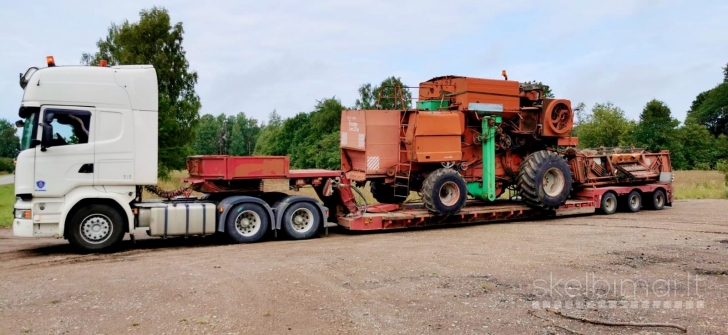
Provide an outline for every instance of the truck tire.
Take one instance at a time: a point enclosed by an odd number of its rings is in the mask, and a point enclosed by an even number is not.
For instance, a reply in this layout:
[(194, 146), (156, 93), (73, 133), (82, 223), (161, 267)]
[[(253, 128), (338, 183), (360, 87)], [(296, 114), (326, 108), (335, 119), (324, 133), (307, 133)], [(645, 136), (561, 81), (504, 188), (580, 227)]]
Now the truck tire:
[(372, 181), (370, 184), (370, 190), (375, 200), (380, 203), (389, 204), (400, 204), (404, 202), (405, 198), (397, 197), (394, 196), (394, 189), (391, 185), (387, 185), (381, 182), (376, 181)]
[(520, 196), (526, 204), (532, 207), (549, 210), (555, 209), (566, 201), (571, 191), (572, 185), (571, 171), (566, 161), (558, 154), (554, 152), (545, 150), (541, 150), (531, 154), (521, 163), (517, 177), (517, 184)]
[(292, 238), (297, 240), (310, 238), (316, 234), (321, 224), (321, 215), (316, 206), (308, 202), (301, 201), (290, 204), (283, 213), (282, 222), (283, 230)]
[(249, 243), (258, 242), (270, 228), (270, 219), (266, 210), (260, 205), (253, 203), (240, 203), (232, 208), (227, 216), (225, 224), (225, 230), (228, 236), (236, 243)]
[(649, 208), (653, 210), (662, 210), (664, 207), (666, 203), (666, 199), (665, 192), (660, 189), (656, 189), (652, 194), (651, 199), (651, 203), (649, 203)]
[(615, 194), (611, 192), (606, 192), (602, 197), (599, 209), (601, 213), (608, 215), (615, 213), (618, 207), (618, 203), (617, 198)]
[(103, 252), (111, 250), (118, 245), (124, 236), (124, 227), (125, 221), (121, 213), (113, 207), (105, 204), (94, 204), (82, 207), (74, 213), (70, 221), (68, 239), (71, 244), (87, 252)]
[(461, 175), (455, 170), (447, 168), (441, 168), (428, 175), (423, 184), (421, 192), (424, 205), (431, 212), (443, 215), (452, 215), (458, 213), (465, 204), (467, 197), (467, 190), (465, 181)]
[(639, 212), (642, 206), (642, 200), (641, 195), (638, 191), (634, 190), (633, 189), (624, 199), (624, 209), (629, 212)]

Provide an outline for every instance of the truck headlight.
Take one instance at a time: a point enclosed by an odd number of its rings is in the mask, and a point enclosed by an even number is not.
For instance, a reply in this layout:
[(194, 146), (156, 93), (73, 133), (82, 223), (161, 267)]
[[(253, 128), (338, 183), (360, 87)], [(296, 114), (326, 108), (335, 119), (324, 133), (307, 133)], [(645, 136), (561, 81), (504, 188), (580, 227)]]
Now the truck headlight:
[(17, 219), (30, 219), (32, 218), (31, 214), (31, 210), (27, 209), (28, 210), (20, 209), (16, 209), (14, 212), (16, 220)]

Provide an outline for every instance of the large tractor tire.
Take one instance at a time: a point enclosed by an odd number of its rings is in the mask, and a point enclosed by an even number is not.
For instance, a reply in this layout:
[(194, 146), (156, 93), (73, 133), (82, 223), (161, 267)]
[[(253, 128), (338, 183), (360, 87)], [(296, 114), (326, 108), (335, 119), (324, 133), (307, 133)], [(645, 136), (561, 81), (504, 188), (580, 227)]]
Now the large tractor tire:
[(555, 209), (566, 201), (572, 188), (572, 178), (570, 169), (567, 163), (561, 156), (554, 152), (543, 150), (531, 154), (523, 161), (520, 167), (517, 178), (517, 184), (521, 197), (527, 205), (538, 208), (549, 210)]
[(464, 179), (457, 171), (447, 168), (441, 168), (428, 175), (423, 184), (421, 192), (424, 205), (431, 212), (443, 215), (450, 215), (457, 214), (465, 204), (467, 197), (467, 187)]
[(380, 203), (389, 204), (400, 204), (404, 202), (406, 198), (394, 196), (394, 189), (392, 185), (388, 185), (381, 182), (375, 181), (370, 182), (370, 190), (375, 200)]

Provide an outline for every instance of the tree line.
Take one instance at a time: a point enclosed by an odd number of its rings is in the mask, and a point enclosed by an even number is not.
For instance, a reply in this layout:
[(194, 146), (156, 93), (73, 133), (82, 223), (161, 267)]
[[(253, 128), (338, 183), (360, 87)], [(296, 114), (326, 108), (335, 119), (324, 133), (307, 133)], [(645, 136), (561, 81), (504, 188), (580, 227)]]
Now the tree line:
[[(312, 109), (284, 119), (274, 109), (269, 115), (266, 123), (240, 112), (231, 116), (225, 113), (200, 115), (201, 101), (195, 90), (198, 77), (196, 72), (190, 70), (183, 44), (185, 31), (181, 22), (173, 24), (167, 10), (160, 7), (141, 10), (138, 22), (112, 23), (105, 37), (96, 41), (97, 51), (82, 54), (81, 64), (96, 65), (103, 59), (110, 65), (133, 64), (152, 64), (157, 72), (159, 92), (159, 169), (161, 178), (167, 176), (170, 170), (185, 169), (185, 157), (192, 155), (226, 154), (231, 155), (288, 155), (293, 168), (322, 168), (335, 169), (340, 167), (339, 144), (340, 115), (343, 109), (410, 108), (411, 92), (406, 89), (401, 91), (405, 99), (395, 99), (399, 92), (395, 87), (402, 84), (400, 78), (388, 77), (377, 85), (367, 83), (360, 86), (354, 106), (345, 106), (335, 96), (317, 101)], [(576, 110), (575, 125), (572, 136), (579, 136), (579, 147), (601, 147), (628, 146), (643, 147), (650, 151), (671, 150), (674, 168), (679, 169), (709, 169), (727, 165), (728, 155), (728, 64), (723, 70), (725, 79), (710, 90), (698, 94), (693, 102), (685, 120), (681, 122), (674, 118), (669, 107), (663, 101), (653, 100), (646, 103), (638, 120), (629, 120), (622, 109), (609, 102), (595, 104), (588, 112), (582, 102)], [(13, 124), (0, 119), (0, 157), (15, 157), (19, 143)], [(524, 84), (543, 86), (546, 97), (555, 96), (550, 87), (540, 82), (531, 81)]]
[(723, 68), (724, 80), (710, 89), (697, 95), (688, 112), (685, 121), (681, 122), (672, 116), (671, 109), (662, 101), (655, 99), (647, 101), (637, 121), (626, 118), (625, 111), (611, 103), (598, 103), (593, 106), (590, 112), (586, 112), (584, 104), (580, 104), (576, 109), (576, 117), (573, 135), (579, 137), (579, 146), (583, 148), (633, 146), (653, 152), (670, 149), (673, 167), (680, 170), (695, 169), (702, 170), (715, 169), (724, 170), (728, 162), (728, 64)]

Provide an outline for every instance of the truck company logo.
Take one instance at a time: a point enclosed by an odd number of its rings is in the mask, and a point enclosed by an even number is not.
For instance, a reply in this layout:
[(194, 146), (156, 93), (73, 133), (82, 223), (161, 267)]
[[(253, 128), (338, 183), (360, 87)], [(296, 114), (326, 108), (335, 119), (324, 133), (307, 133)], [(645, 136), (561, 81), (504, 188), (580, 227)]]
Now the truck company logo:
[(37, 188), (36, 191), (44, 191), (43, 189), (46, 183), (43, 180), (40, 180), (36, 181), (36, 183)]

